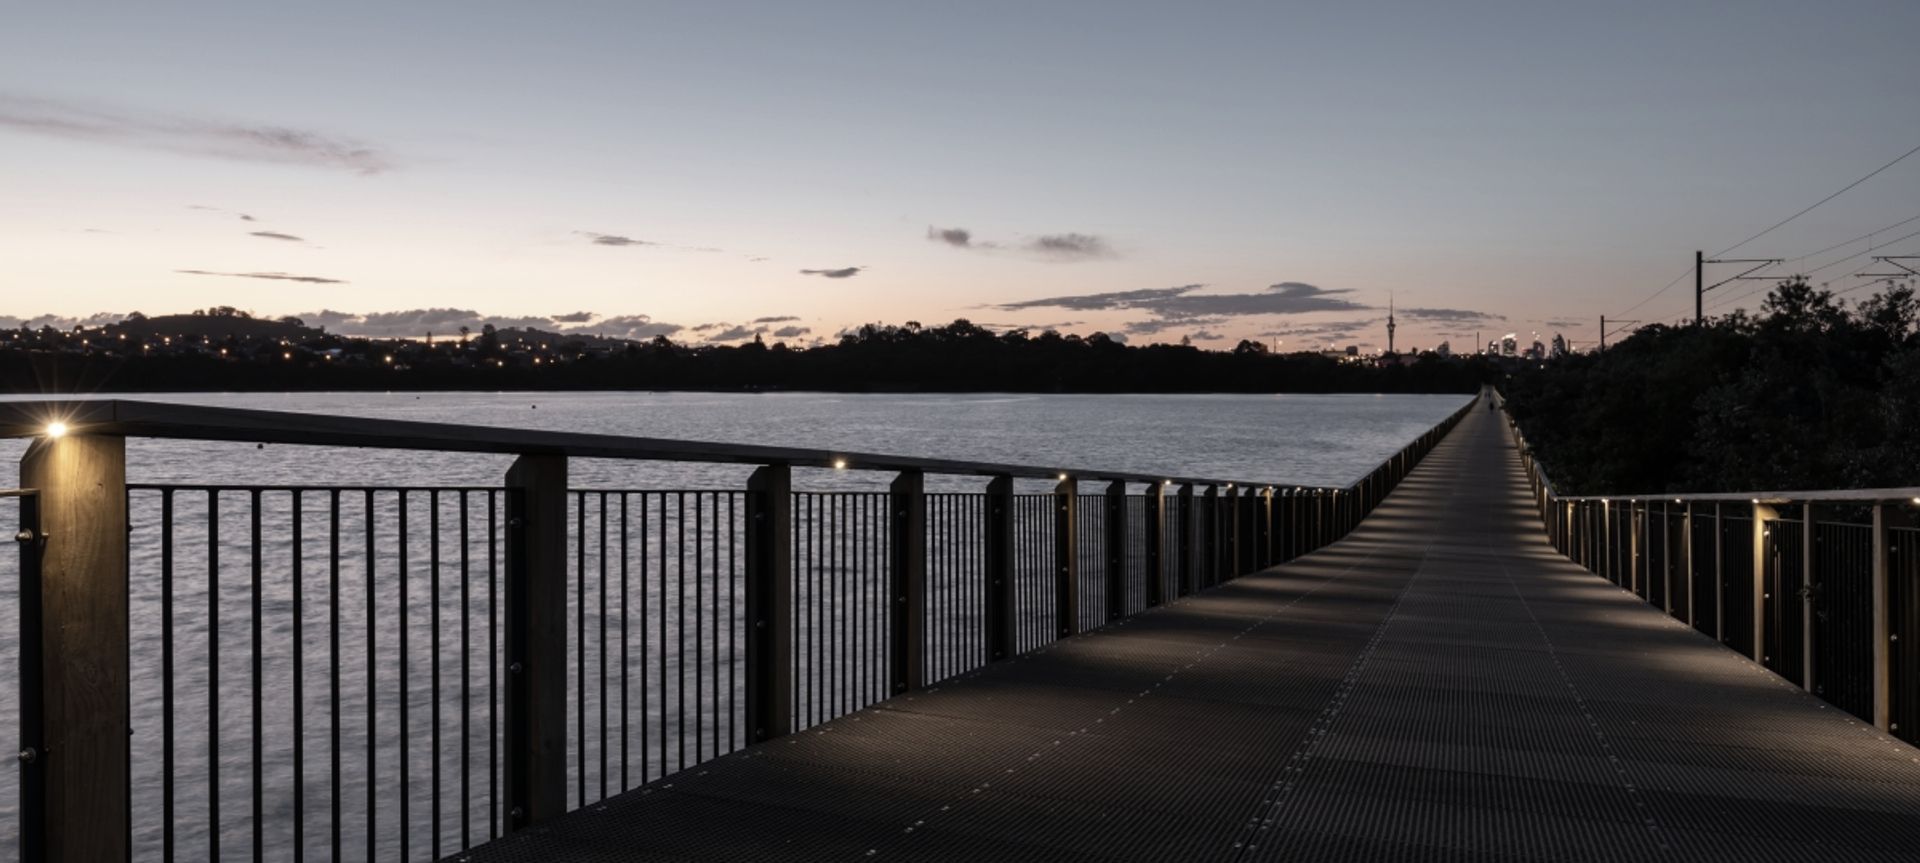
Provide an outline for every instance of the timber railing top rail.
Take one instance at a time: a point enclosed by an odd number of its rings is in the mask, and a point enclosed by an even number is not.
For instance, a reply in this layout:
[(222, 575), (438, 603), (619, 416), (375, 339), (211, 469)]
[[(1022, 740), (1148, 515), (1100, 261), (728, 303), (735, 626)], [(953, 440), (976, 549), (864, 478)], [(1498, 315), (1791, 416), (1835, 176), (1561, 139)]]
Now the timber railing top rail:
[(80, 399), (74, 400), (0, 401), (0, 437), (32, 437), (47, 434), (50, 423), (64, 423), (67, 432), (149, 438), (526, 455), (532, 454), (590, 458), (749, 464), (783, 464), (789, 466), (1058, 480), (1067, 478), (1158, 484), (1162, 483), (1325, 491), (1336, 487), (1284, 482), (1236, 480), (926, 458), (857, 452), (539, 430), (190, 405), (119, 399)]

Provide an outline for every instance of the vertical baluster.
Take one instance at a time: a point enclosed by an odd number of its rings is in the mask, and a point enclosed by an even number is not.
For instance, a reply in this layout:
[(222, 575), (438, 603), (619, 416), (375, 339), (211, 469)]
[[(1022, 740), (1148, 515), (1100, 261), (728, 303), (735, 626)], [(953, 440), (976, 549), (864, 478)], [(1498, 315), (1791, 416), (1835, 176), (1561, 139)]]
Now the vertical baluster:
[[(162, 754), (162, 858), (170, 863), (174, 858), (176, 842), (175, 817), (175, 684), (173, 614), (174, 536), (174, 490), (169, 488), (161, 491), (161, 601)], [(22, 860), (32, 860), (31, 851), (23, 846)], [(23, 738), (33, 739), (39, 736), (24, 734), (27, 722), (22, 721)], [(23, 635), (22, 650), (26, 649)]]
[(328, 501), (328, 570), (329, 762), (329, 837), (330, 859), (338, 863), (342, 848), (342, 761), (341, 748), (342, 730), (340, 676), (341, 643), (340, 632), (341, 510), (341, 489), (329, 490)]
[(207, 491), (208, 511), (208, 765), (209, 860), (220, 860), (221, 821), (220, 816), (220, 751), (219, 616), (219, 490), (211, 489)]
[(608, 629), (609, 599), (608, 584), (607, 493), (602, 491), (597, 496), (598, 514), (599, 618), (599, 739), (599, 797), (604, 800), (608, 795), (608, 699), (607, 695), (608, 675)]
[(441, 605), (440, 490), (434, 489), (429, 492), (429, 583), (427, 603), (430, 628), (430, 702), (429, 706), (430, 730), (429, 738), (430, 754), (430, 854), (435, 861), (441, 858), (442, 793), (441, 770), (442, 760), (440, 710), (441, 684), (440, 670), (441, 626)]
[(623, 490), (619, 495), (620, 507), (620, 562), (619, 567), (620, 589), (619, 593), (621, 662), (620, 667), (620, 775), (619, 788), (624, 791), (632, 787), (629, 778), (630, 711), (629, 702), (629, 685), (631, 652), (629, 640), (629, 532), (629, 494)]
[(410, 790), (411, 768), (409, 671), (409, 635), (410, 625), (409, 580), (411, 535), (408, 527), (410, 506), (408, 490), (400, 489), (397, 498), (397, 559), (398, 687), (398, 750), (399, 794), (398, 821), (400, 857), (403, 861), (410, 856), (411, 829)]
[(303, 602), (304, 560), (302, 491), (291, 490), (291, 567), (290, 578), (291, 600), (291, 657), (292, 679), (291, 684), (292, 765), (293, 795), (292, 852), (295, 863), (304, 860), (305, 779), (304, 772), (304, 633)]
[(378, 756), (377, 697), (376, 562), (376, 510), (375, 491), (366, 488), (364, 506), (365, 585), (364, 590), (366, 618), (365, 654), (366, 660), (365, 678), (366, 698), (365, 710), (366, 804), (366, 860), (379, 860), (377, 844), (377, 762)]
[(460, 697), (461, 711), (460, 752), (461, 756), (460, 795), (460, 826), (461, 848), (473, 846), (471, 832), (471, 811), (473, 798), (471, 786), (471, 722), (472, 710), (470, 698), (471, 679), (470, 658), (470, 576), (471, 572), (470, 535), (470, 492), (462, 489), (459, 493), (458, 513), (459, 523), (458, 539), (460, 551), (459, 561), (460, 647)]
[(264, 859), (264, 721), (262, 601), (263, 567), (261, 512), (261, 490), (256, 488), (249, 491), (249, 588), (250, 608), (249, 631), (250, 678), (251, 772), (251, 825), (252, 855), (256, 863)]

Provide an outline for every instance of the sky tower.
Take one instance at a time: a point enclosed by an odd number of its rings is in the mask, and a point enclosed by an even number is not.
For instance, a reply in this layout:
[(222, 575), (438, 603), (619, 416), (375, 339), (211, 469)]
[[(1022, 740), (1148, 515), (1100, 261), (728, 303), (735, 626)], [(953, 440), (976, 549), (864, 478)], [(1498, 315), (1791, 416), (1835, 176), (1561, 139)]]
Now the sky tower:
[(1388, 339), (1387, 350), (1388, 355), (1394, 353), (1394, 335), (1396, 327), (1393, 311), (1393, 300), (1390, 292), (1390, 308), (1386, 326)]

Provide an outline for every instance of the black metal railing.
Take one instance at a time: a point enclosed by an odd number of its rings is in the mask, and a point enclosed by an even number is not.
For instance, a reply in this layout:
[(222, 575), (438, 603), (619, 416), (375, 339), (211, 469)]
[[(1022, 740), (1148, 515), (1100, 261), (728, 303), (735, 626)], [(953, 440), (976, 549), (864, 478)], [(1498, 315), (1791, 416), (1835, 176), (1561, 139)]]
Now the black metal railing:
[(1920, 743), (1920, 546), (1920, 488), (1711, 494), (1576, 496), (1558, 494), (1521, 431), (1507, 419), (1551, 543), (1570, 559), (1835, 706), (1908, 742)]
[[(37, 491), (0, 493), (20, 509), (21, 769), (17, 820), (24, 859), (38, 859), (43, 836), (51, 858), (436, 859), (740, 750), (1036, 650), (1325, 546), (1350, 531), (1465, 413), (1464, 407), (1346, 488), (1313, 488), (639, 439), (476, 429), (129, 403), (32, 405), (68, 422), (64, 439), (41, 438), (22, 466)], [(444, 487), (126, 484), (122, 439), (128, 435), (521, 454), (503, 485)], [(576, 456), (759, 464), (745, 489), (568, 488), (566, 459)], [(87, 729), (63, 729), (51, 752), (38, 730), (51, 700), (91, 684), (74, 678), (74, 663), (122, 664), (128, 678)], [(41, 567), (124, 586), (124, 619), (116, 626), (73, 627), (96, 612), (73, 597), (40, 601)], [(893, 475), (887, 491), (794, 489), (795, 466)], [(89, 792), (90, 812), (47, 807), (47, 774)], [(50, 626), (89, 633), (58, 663), (39, 656)], [(62, 507), (84, 498), (91, 521), (40, 526), (49, 500)], [(124, 800), (125, 836), (75, 833)], [(984, 490), (926, 492), (928, 474), (985, 478)], [(0, 435), (36, 432), (20, 405), (0, 405)]]

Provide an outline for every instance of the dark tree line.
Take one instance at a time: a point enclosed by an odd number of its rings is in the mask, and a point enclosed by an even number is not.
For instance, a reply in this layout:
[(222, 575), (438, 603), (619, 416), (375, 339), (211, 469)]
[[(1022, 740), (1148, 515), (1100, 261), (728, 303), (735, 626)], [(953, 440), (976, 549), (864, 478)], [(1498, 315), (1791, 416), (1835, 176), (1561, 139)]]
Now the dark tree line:
[[(283, 361), (279, 346), (265, 353), (264, 361), (234, 362), (210, 355), (90, 356), (67, 352), (0, 351), (0, 383), (10, 392), (90, 392), (348, 390), (708, 390), (1119, 392), (1469, 393), (1495, 373), (1485, 360), (1424, 356), (1404, 364), (1342, 361), (1314, 354), (1270, 354), (1258, 343), (1244, 342), (1233, 351), (1207, 351), (1184, 345), (1127, 346), (1098, 333), (1088, 337), (1017, 330), (998, 334), (963, 320), (939, 327), (870, 325), (843, 336), (837, 343), (807, 348), (752, 342), (737, 346), (687, 346), (661, 338), (610, 349), (557, 337), (541, 350), (542, 364), (512, 353), (494, 334), (426, 349), (410, 342), (399, 364), (330, 362), (316, 356)], [(327, 347), (345, 345), (349, 358), (382, 354), (392, 346), (328, 336)]]
[(1796, 279), (1774, 288), (1756, 316), (1740, 311), (1696, 327), (1649, 326), (1600, 355), (1581, 355), (1513, 374), (1506, 384), (1513, 414), (1562, 494), (1773, 491), (1920, 486), (1920, 334), (1916, 334), (1916, 302), (1911, 288), (1893, 287), (1854, 306)]

